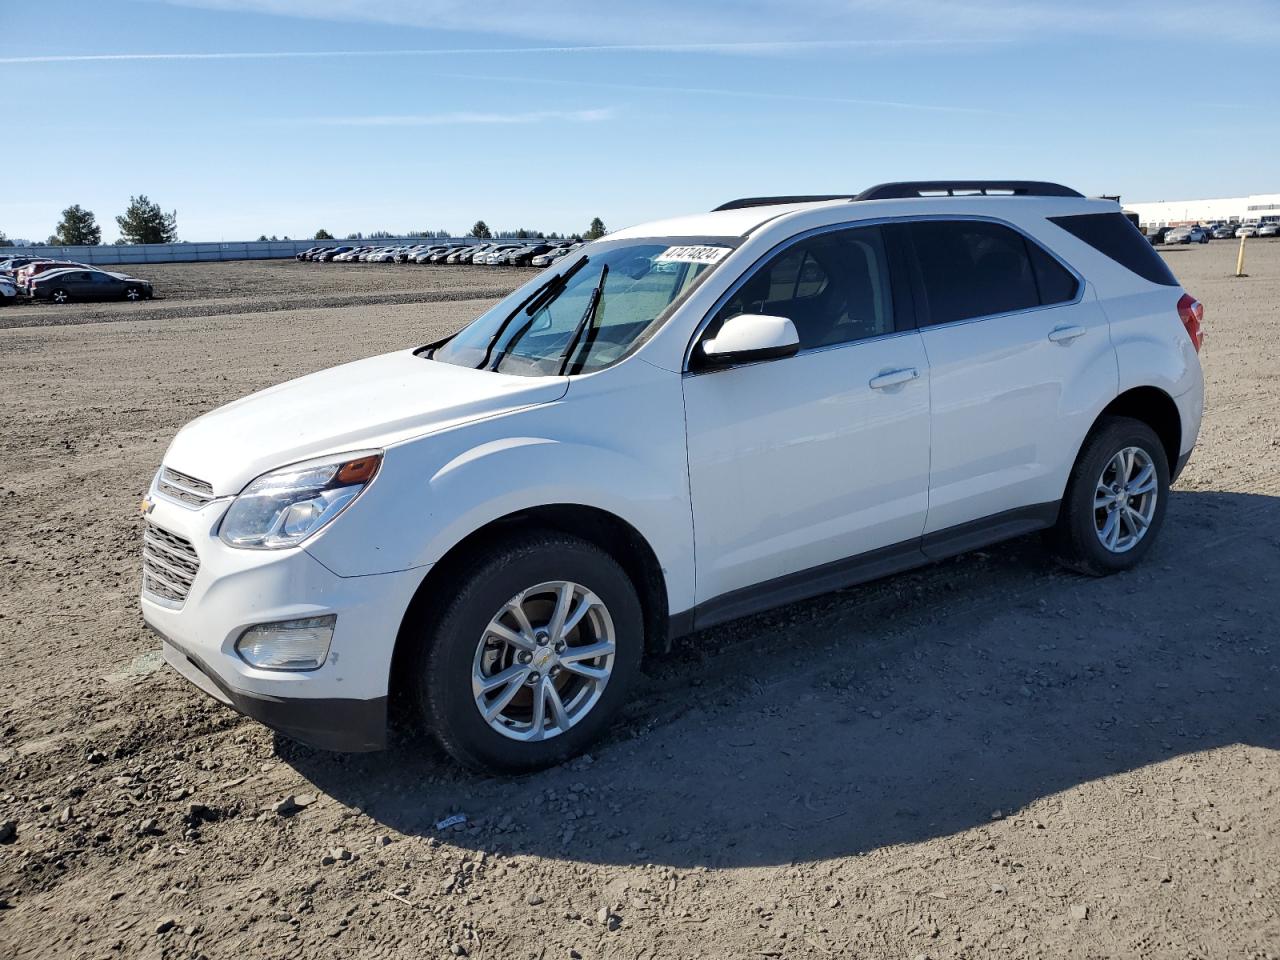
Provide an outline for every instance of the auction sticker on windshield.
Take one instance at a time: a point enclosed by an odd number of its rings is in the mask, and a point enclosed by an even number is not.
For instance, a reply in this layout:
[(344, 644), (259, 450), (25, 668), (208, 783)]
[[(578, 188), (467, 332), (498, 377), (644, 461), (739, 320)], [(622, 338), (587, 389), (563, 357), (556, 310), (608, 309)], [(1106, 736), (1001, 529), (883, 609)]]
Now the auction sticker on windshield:
[(705, 245), (670, 246), (662, 253), (653, 259), (655, 263), (670, 262), (685, 262), (690, 263), (713, 264), (718, 262), (730, 252), (732, 248), (728, 247)]

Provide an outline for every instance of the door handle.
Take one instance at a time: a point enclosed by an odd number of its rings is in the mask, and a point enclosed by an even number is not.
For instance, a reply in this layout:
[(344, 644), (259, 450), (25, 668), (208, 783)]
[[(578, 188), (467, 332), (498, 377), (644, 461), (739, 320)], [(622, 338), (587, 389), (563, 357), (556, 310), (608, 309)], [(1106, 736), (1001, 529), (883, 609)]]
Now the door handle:
[(1053, 329), (1048, 335), (1048, 341), (1059, 343), (1066, 343), (1084, 335), (1087, 331), (1084, 327), (1076, 326), (1063, 326)]
[(919, 377), (917, 368), (905, 368), (887, 372), (872, 378), (869, 382), (869, 387), (878, 390), (906, 383)]

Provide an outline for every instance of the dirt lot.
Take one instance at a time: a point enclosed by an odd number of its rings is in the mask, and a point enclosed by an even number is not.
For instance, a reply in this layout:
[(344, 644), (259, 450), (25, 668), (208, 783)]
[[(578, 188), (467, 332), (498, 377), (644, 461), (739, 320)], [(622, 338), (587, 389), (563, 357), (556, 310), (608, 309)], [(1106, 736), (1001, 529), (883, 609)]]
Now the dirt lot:
[(342, 307), (500, 297), (537, 271), (523, 268), (345, 263), (300, 263), (288, 260), (182, 264), (144, 264), (105, 268), (153, 282), (155, 293), (153, 300), (135, 304), (122, 302), (88, 303), (62, 306), (44, 302), (31, 302), (0, 310), (0, 327), (75, 324), (143, 317), (154, 320), (251, 314), (301, 308)]
[[(57, 324), (1, 330), (0, 564), (0, 957), (669, 958), (1280, 957), (1280, 243), (1250, 243), (1249, 280), (1233, 280), (1234, 243), (1168, 252), (1177, 274), (1207, 304), (1209, 409), (1196, 456), (1175, 489), (1161, 541), (1140, 570), (1102, 581), (1058, 571), (1029, 539), (696, 635), (649, 663), (641, 696), (593, 757), (519, 781), (464, 775), (432, 751), (341, 757), (304, 750), (215, 704), (164, 668), (137, 612), (138, 502), (172, 432), (196, 413), (260, 387), (347, 359), (424, 342), (471, 317), (512, 273), (360, 269), (362, 293), (325, 266), (241, 264), (149, 270), (168, 299), (150, 305), (15, 309), (0, 320)], [(467, 823), (440, 830), (436, 822), (458, 812)]]

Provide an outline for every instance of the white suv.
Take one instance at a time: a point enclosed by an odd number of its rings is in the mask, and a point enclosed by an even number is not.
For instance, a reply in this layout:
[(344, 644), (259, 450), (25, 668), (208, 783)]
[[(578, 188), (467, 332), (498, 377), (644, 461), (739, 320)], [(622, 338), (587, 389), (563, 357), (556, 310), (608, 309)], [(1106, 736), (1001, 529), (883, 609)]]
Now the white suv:
[(328, 749), (373, 750), (385, 744), (389, 705), (400, 704), (464, 764), (523, 771), (560, 761), (602, 735), (636, 681), (643, 651), (697, 629), (1042, 529), (1065, 563), (1096, 576), (1132, 567), (1151, 549), (1165, 514), (1169, 484), (1191, 454), (1202, 414), (1200, 305), (1182, 290), (1160, 257), (1111, 201), (1089, 200), (1060, 185), (1024, 182), (884, 184), (856, 196), (736, 200), (712, 213), (631, 227), (577, 250), (450, 337), (424, 347), (358, 361), (268, 389), (199, 417), (174, 438), (146, 501), (142, 610), (173, 666), (206, 692), (290, 736)]

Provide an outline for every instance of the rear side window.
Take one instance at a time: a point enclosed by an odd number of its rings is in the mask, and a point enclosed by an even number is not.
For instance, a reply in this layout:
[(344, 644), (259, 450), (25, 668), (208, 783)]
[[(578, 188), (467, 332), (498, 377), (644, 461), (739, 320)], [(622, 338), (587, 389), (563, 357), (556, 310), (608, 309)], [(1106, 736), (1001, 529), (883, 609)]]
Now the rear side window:
[(1002, 225), (980, 221), (917, 221), (909, 224), (909, 231), (915, 250), (928, 307), (928, 322), (934, 325), (1037, 307), (1041, 305), (1035, 270), (1022, 235)]
[(1178, 282), (1163, 259), (1154, 249), (1151, 244), (1121, 212), (1111, 213), (1085, 214), (1048, 218), (1055, 224), (1144, 279), (1160, 285), (1177, 286)]

